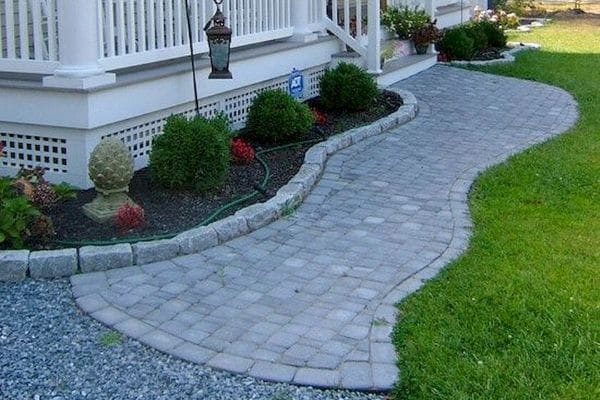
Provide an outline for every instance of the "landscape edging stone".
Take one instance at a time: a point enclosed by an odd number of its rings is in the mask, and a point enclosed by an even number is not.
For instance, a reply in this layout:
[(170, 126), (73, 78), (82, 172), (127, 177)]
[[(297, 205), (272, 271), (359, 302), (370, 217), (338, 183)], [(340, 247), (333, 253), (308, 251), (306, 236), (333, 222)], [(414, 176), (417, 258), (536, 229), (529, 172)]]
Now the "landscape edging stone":
[[(151, 262), (164, 261), (182, 255), (194, 254), (248, 233), (266, 225), (299, 206), (318, 181), (323, 172), (328, 157), (337, 152), (370, 137), (375, 136), (409, 121), (416, 117), (418, 110), (417, 100), (413, 94), (405, 90), (390, 87), (386, 90), (394, 91), (402, 97), (403, 105), (395, 112), (366, 126), (355, 128), (331, 137), (325, 141), (316, 144), (305, 153), (304, 162), (299, 171), (289, 182), (278, 190), (276, 196), (263, 203), (254, 204), (238, 211), (233, 215), (217, 221), (203, 227), (197, 227), (181, 233), (171, 239), (132, 243), (125, 243), (106, 246), (89, 246), (49, 251), (0, 251), (0, 282), (24, 280), (28, 270), (31, 274), (31, 259), (40, 265), (50, 262), (60, 254), (65, 257), (75, 254), (75, 268), (69, 260), (69, 274), (93, 272), (145, 264)], [(46, 278), (56, 278), (65, 276), (65, 269), (52, 276), (42, 276)], [(13, 270), (5, 269), (3, 260), (10, 260)]]

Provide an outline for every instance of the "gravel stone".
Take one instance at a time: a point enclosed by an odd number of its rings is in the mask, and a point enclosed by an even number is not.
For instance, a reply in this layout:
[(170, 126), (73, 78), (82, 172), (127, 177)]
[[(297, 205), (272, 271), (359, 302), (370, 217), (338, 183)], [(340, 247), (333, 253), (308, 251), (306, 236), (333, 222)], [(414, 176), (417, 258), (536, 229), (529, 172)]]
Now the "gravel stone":
[[(113, 331), (80, 312), (72, 299), (67, 278), (51, 281), (28, 280), (18, 283), (0, 283), (0, 396), (2, 400), (41, 399), (82, 400), (86, 399), (105, 400), (155, 399), (160, 400), (279, 400), (383, 400), (383, 396), (350, 391), (322, 390), (285, 384), (268, 383), (254, 378), (219, 371), (170, 356), (150, 348), (133, 339), (118, 335)], [(212, 354), (207, 349), (200, 354), (189, 347), (179, 347), (182, 357), (201, 361)], [(257, 371), (270, 378), (267, 364), (257, 366)], [(273, 378), (285, 377), (275, 370)]]

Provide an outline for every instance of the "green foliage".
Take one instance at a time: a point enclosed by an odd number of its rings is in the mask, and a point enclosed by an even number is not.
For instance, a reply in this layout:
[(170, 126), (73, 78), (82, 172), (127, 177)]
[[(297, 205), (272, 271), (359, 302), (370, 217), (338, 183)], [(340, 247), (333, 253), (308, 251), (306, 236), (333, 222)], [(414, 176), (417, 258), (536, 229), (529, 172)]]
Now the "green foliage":
[(446, 30), (442, 37), (437, 43), (437, 47), (439, 51), (446, 54), (450, 60), (469, 60), (473, 57), (475, 48), (474, 47), (474, 41), (463, 27), (458, 27)]
[(117, 346), (122, 344), (123, 340), (123, 339), (122, 335), (118, 332), (114, 331), (111, 331), (101, 336), (100, 341), (101, 344), (106, 347), (112, 347)]
[(272, 143), (283, 143), (293, 141), (298, 141), (308, 134), (314, 123), (314, 117), (309, 107), (305, 104), (299, 102), (286, 93), (280, 90), (267, 90), (260, 93), (256, 98), (250, 108), (247, 121), (247, 126), (253, 136), (260, 140)]
[(472, 22), (465, 25), (464, 28), (465, 32), (473, 41), (473, 48), (474, 52), (478, 52), (487, 49), (489, 45), (486, 31), (482, 22)]
[(76, 199), (78, 194), (78, 188), (69, 184), (65, 182), (55, 185), (53, 185), (54, 191), (57, 197), (57, 201), (60, 202), (69, 200)]
[(406, 40), (412, 38), (413, 34), (431, 22), (429, 16), (426, 11), (416, 6), (412, 8), (408, 6), (402, 7), (388, 7), (388, 9), (382, 13), (381, 20), (381, 24), (396, 34), (400, 40)]
[(571, 92), (578, 102), (580, 114), (578, 123), (568, 133), (517, 156), (485, 173), (475, 184), (470, 197), (470, 206), (475, 226), (468, 252), (400, 306), (400, 320), (394, 332), (394, 342), (399, 354), (399, 365), (402, 375), (394, 395), (394, 399), (519, 399), (598, 399), (600, 346), (599, 280), (600, 252), (600, 86), (600, 26), (597, 19), (578, 18), (564, 21), (557, 20), (544, 28), (523, 34), (511, 34), (511, 40), (541, 43), (543, 51), (519, 53), (516, 63), (489, 67), (469, 67), (477, 70), (550, 84)]
[(193, 189), (203, 192), (209, 191), (224, 183), (230, 162), (229, 145), (231, 133), (227, 120), (223, 115), (210, 120), (200, 117), (189, 120), (181, 116), (171, 116), (166, 123), (163, 134), (157, 137), (154, 141), (150, 157), (149, 167), (156, 182), (165, 188), (182, 189)]
[(354, 112), (366, 110), (374, 103), (378, 94), (377, 84), (373, 78), (365, 71), (353, 64), (342, 63), (334, 69), (326, 71), (320, 82), (320, 88), (321, 104), (324, 109), (341, 112)]
[(496, 23), (489, 21), (482, 21), (478, 23), (481, 29), (485, 34), (487, 38), (488, 44), (490, 47), (503, 48), (507, 45), (507, 37), (504, 31), (501, 26)]
[(27, 236), (27, 227), (40, 216), (40, 212), (34, 207), (30, 203), (26, 197), (13, 195), (10, 191), (10, 181), (4, 179), (0, 179), (0, 193), (3, 197), (0, 197), (0, 248), (6, 248), (19, 249), (24, 246), (24, 242)]

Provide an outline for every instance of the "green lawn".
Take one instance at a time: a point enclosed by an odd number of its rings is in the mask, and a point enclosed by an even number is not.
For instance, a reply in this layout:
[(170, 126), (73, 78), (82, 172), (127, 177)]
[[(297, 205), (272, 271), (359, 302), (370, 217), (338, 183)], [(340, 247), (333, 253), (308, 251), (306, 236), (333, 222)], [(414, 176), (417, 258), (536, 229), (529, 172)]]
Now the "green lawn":
[(420, 291), (399, 305), (399, 320), (394, 332), (394, 342), (399, 353), (400, 381), (392, 396), (397, 399), (600, 399), (600, 18), (585, 20), (557, 21), (543, 29), (510, 39), (542, 43), (544, 50), (520, 55), (516, 64), (483, 69), (488, 72), (545, 82), (565, 89), (575, 96), (580, 105), (581, 117), (577, 126), (565, 135), (512, 158), (509, 162), (488, 171), (476, 183), (470, 197), (471, 212), (475, 222), (475, 232), (469, 250)]

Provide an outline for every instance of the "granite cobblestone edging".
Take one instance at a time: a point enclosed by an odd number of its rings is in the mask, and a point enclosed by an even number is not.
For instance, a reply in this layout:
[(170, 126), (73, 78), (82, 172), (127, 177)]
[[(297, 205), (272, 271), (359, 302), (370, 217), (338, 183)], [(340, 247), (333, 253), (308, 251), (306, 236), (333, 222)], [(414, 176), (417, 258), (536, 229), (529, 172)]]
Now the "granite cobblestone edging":
[(183, 232), (171, 239), (103, 246), (89, 246), (56, 250), (33, 251), (25, 250), (12, 250), (0, 251), (0, 282), (18, 282), (29, 276), (35, 279), (45, 279), (67, 277), (75, 274), (107, 270), (170, 260), (178, 256), (193, 254), (218, 245), (258, 229), (278, 219), (289, 210), (297, 207), (310, 192), (321, 176), (328, 157), (338, 151), (412, 120), (418, 112), (417, 100), (413, 94), (405, 90), (394, 88), (387, 88), (401, 95), (404, 104), (395, 112), (368, 125), (350, 130), (334, 136), (323, 142), (318, 143), (306, 152), (304, 162), (299, 171), (288, 183), (278, 190), (276, 196), (263, 203), (258, 203), (239, 210), (233, 215), (212, 223), (204, 227), (199, 227)]
[(515, 54), (522, 51), (531, 50), (537, 50), (541, 49), (541, 45), (534, 43), (530, 43), (510, 42), (506, 45), (511, 48), (501, 53), (503, 58), (494, 59), (490, 60), (482, 60), (478, 61), (474, 60), (461, 60), (446, 62), (442, 62), (439, 64), (454, 65), (463, 65), (484, 66), (491, 65), (504, 64), (511, 63), (515, 61)]

